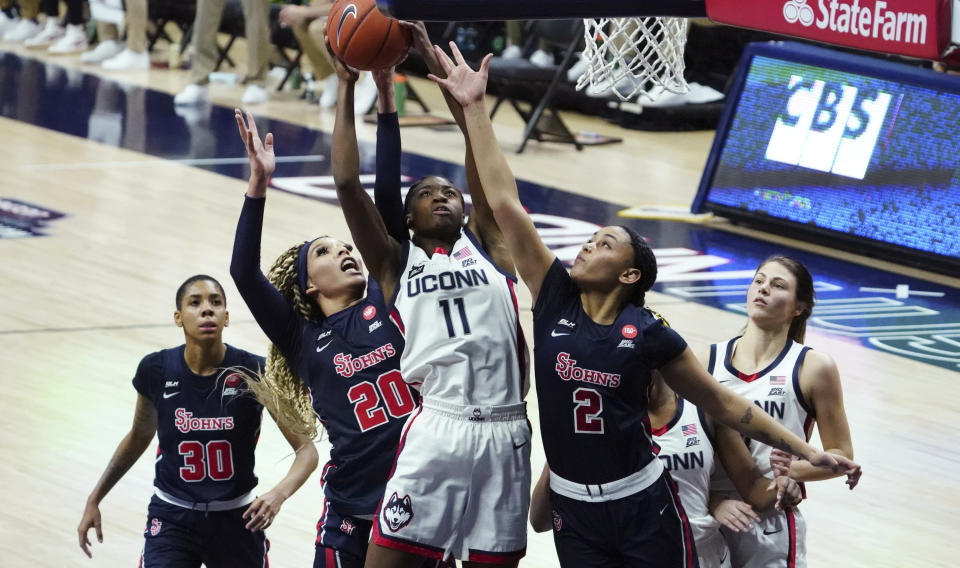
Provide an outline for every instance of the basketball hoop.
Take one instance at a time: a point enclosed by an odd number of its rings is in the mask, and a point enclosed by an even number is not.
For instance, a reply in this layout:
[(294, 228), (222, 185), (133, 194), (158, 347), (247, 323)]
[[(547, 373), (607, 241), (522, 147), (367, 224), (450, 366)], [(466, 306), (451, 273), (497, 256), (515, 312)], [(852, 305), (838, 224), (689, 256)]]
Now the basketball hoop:
[(588, 85), (599, 90), (612, 90), (623, 102), (641, 94), (652, 101), (665, 91), (680, 94), (688, 92), (689, 88), (684, 78), (684, 50), (687, 34), (687, 19), (668, 17), (642, 17), (638, 18), (613, 18), (585, 19), (585, 46), (582, 59), (587, 65), (586, 71), (579, 79), (576, 86), (579, 91)]

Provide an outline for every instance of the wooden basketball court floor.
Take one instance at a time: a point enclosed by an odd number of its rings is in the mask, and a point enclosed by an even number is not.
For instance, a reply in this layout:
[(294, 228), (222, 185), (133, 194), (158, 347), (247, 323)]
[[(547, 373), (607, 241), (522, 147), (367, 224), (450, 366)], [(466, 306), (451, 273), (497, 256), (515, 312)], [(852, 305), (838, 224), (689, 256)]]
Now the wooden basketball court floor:
[[(149, 450), (102, 503), (104, 544), (93, 543), (94, 559), (88, 560), (78, 548), (76, 529), (87, 496), (131, 422), (135, 396), (130, 380), (142, 355), (183, 342), (172, 320), (175, 287), (189, 275), (206, 272), (220, 279), (226, 289), (232, 322), (224, 337), (231, 344), (263, 354), (266, 343), (227, 274), (233, 235), (245, 188), (243, 181), (134, 151), (118, 148), (0, 117), (3, 146), (0, 161), (0, 197), (25, 200), (68, 214), (46, 228), (47, 237), (0, 240), (0, 269), (3, 285), (0, 336), (2, 399), (0, 418), (0, 566), (134, 566), (138, 560), (153, 474), (153, 449)], [(952, 525), (960, 495), (956, 402), (960, 391), (956, 372), (880, 351), (813, 329), (807, 342), (835, 356), (841, 371), (856, 457), (865, 469), (860, 487), (849, 493), (840, 480), (812, 484), (801, 508), (806, 520), (809, 565), (857, 567), (946, 566), (956, 563)], [(524, 154), (507, 156), (518, 177), (625, 206), (641, 204), (690, 204), (713, 133), (648, 133), (626, 131), (597, 119), (567, 115), (574, 128), (624, 137), (624, 143), (576, 152), (572, 147), (532, 143)], [(265, 265), (290, 244), (319, 233), (349, 236), (337, 207), (274, 190), (270, 192), (262, 244)], [(316, 475), (288, 501), (270, 533), (272, 566), (310, 566), (322, 497)], [(665, 315), (695, 349), (736, 334), (743, 324), (743, 316), (653, 292), (648, 303)], [(253, 112), (330, 132), (334, 117), (283, 92)], [(262, 489), (271, 487), (291, 465), (291, 451), (266, 418), (256, 463)], [(410, 128), (403, 131), (405, 149), (462, 164), (462, 142), (457, 132)], [(185, 73), (156, 70), (111, 75), (116, 80), (174, 94), (183, 86)], [(551, 535), (530, 533), (528, 553), (521, 567), (557, 566)], [(512, 152), (520, 138), (520, 121), (506, 111), (499, 113), (496, 129), (504, 148)], [(214, 103), (230, 106), (239, 103), (240, 87), (213, 85)], [(885, 264), (888, 268), (956, 287), (957, 281)], [(442, 106), (433, 86), (416, 80), (415, 86), (438, 110)], [(545, 459), (537, 437), (532, 466), (536, 477)], [(217, 140), (216, 144), (232, 144), (237, 158), (246, 156), (238, 140)], [(538, 424), (534, 392), (528, 397), (531, 421)], [(524, 296), (522, 308), (529, 338), (529, 296)], [(373, 127), (360, 125), (361, 139), (374, 140)], [(66, 57), (56, 63), (80, 69), (77, 57)], [(45, 57), (6, 45), (0, 48), (31, 57)], [(40, 108), (39, 113), (71, 113), (71, 108)], [(820, 248), (793, 242), (794, 247), (824, 252)], [(322, 463), (330, 446), (319, 441)], [(285, 139), (277, 137), (278, 154), (283, 155)], [(848, 261), (877, 263), (846, 255)]]

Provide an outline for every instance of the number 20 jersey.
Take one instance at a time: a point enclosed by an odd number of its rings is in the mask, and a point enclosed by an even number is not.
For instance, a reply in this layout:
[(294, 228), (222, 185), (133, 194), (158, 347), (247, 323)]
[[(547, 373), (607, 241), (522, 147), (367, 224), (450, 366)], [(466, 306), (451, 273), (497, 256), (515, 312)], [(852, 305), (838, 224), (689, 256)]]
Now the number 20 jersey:
[(142, 360), (132, 383), (137, 391), (152, 402), (157, 409), (159, 446), (155, 469), (155, 487), (183, 501), (194, 503), (231, 500), (251, 491), (258, 484), (254, 471), (254, 452), (261, 428), (262, 407), (245, 388), (245, 383), (239, 375), (229, 372), (229, 368), (240, 367), (255, 372), (264, 368), (263, 358), (228, 345), (221, 367), (228, 371), (208, 376), (195, 375), (184, 361), (184, 345), (146, 355)]
[(402, 269), (394, 298), (391, 319), (405, 336), (406, 344), (401, 357), (401, 371), (406, 381), (420, 388), (423, 397), (460, 405), (508, 405), (522, 402), (529, 388), (527, 377), (527, 352), (519, 322), (515, 277), (502, 271), (487, 255), (469, 229), (464, 228), (459, 239), (450, 251), (438, 250), (431, 256), (410, 241), (406, 242)]

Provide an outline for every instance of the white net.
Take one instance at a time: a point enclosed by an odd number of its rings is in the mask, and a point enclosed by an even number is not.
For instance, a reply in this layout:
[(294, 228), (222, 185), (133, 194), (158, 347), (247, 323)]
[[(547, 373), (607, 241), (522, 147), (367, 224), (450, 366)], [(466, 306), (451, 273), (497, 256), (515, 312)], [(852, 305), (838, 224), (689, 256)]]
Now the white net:
[(687, 18), (642, 17), (638, 18), (606, 18), (585, 20), (585, 46), (583, 54), (586, 70), (577, 83), (577, 90), (587, 87), (596, 92), (612, 91), (623, 101), (639, 96), (654, 100), (665, 91), (678, 94), (686, 93), (689, 89), (684, 77), (684, 50), (687, 34)]

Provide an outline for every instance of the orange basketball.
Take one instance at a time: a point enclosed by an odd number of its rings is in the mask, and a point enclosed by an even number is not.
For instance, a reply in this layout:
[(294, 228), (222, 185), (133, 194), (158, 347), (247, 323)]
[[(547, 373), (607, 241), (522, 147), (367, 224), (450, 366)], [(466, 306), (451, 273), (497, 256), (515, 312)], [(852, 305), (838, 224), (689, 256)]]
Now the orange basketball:
[(326, 35), (335, 54), (351, 67), (361, 70), (381, 69), (395, 65), (403, 60), (411, 44), (411, 34), (394, 19), (383, 15), (377, 9), (375, 0), (337, 0), (329, 14), (326, 27)]

